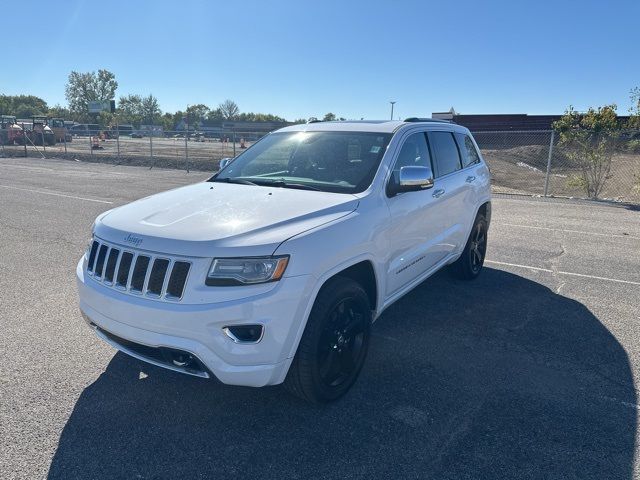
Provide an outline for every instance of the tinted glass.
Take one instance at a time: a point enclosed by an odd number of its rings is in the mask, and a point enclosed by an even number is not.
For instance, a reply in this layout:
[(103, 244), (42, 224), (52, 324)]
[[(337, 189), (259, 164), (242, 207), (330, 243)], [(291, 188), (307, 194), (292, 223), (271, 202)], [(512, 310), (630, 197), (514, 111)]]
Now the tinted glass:
[(212, 179), (212, 181), (222, 181), (250, 182), (260, 185), (272, 185), (284, 188), (298, 188), (305, 187), (310, 189), (341, 193), (355, 193), (364, 191), (370, 184), (377, 170), (392, 134), (364, 132), (340, 132), (320, 131), (318, 132), (285, 132), (268, 135), (244, 152)]
[(399, 182), (399, 175), (401, 167), (410, 166), (425, 166), (431, 168), (431, 162), (425, 134), (423, 133), (416, 133), (409, 136), (405, 141), (395, 162), (393, 170), (393, 180), (397, 185)]
[(461, 169), (461, 164), (458, 150), (452, 133), (448, 132), (429, 132), (429, 137), (435, 158), (436, 170), (436, 175), (440, 177)]
[(458, 145), (462, 154), (462, 158), (463, 166), (466, 167), (480, 162), (480, 157), (471, 138), (468, 135), (456, 133), (456, 138), (458, 142)]

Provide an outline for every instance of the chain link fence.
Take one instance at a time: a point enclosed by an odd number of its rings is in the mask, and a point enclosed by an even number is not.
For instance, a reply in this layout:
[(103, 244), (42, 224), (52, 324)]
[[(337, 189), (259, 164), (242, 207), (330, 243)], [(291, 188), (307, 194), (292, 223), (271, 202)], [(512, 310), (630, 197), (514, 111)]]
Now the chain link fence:
[(268, 132), (253, 132), (230, 130), (221, 130), (217, 132), (153, 131), (137, 131), (125, 134), (114, 129), (86, 131), (82, 134), (52, 136), (26, 134), (12, 141), (0, 141), (1, 146), (0, 155), (7, 157), (14, 156), (33, 156), (74, 159), (83, 161), (154, 167), (209, 171), (215, 171), (221, 159), (236, 156)]
[(491, 171), (494, 191), (499, 193), (597, 199), (638, 204), (640, 200), (640, 131), (626, 131), (610, 135), (593, 135), (564, 142), (553, 130), (543, 131), (517, 131), (475, 132), (474, 137)]
[[(492, 173), (493, 188), (495, 193), (598, 199), (640, 204), (640, 131), (627, 131), (608, 136), (583, 138), (573, 142), (562, 141), (553, 130), (539, 131), (489, 131), (475, 132), (474, 136)], [(54, 141), (43, 136), (26, 135), (26, 141), (4, 141), (0, 151), (3, 156), (36, 156), (65, 158), (108, 163), (194, 170), (215, 171), (221, 159), (236, 156), (268, 132), (221, 130), (216, 132), (142, 131), (124, 134), (115, 130), (101, 130), (67, 138), (62, 134)]]

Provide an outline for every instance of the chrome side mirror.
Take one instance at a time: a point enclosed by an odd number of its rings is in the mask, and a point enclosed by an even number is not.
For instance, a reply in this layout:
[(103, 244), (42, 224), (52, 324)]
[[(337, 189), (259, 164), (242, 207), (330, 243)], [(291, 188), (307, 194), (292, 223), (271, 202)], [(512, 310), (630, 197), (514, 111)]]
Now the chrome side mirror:
[(405, 166), (400, 168), (399, 179), (399, 191), (414, 191), (433, 187), (434, 183), (433, 173), (430, 167), (422, 166)]
[(233, 159), (231, 158), (224, 158), (220, 160), (219, 165), (219, 170), (221, 170), (225, 168)]

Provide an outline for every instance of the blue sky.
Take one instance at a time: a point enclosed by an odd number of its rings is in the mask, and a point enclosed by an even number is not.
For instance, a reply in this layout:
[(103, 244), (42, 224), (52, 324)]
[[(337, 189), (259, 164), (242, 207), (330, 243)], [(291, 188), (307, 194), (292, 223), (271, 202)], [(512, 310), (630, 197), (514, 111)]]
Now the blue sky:
[(3, 57), (0, 72), (0, 93), (41, 95), (49, 104), (65, 104), (64, 87), (70, 70), (89, 71), (105, 68), (115, 73), (119, 84), (118, 94), (155, 94), (163, 110), (184, 109), (187, 104), (204, 103), (213, 107), (228, 97), (236, 101), (242, 111), (274, 113), (289, 119), (322, 115), (329, 111), (348, 118), (388, 118), (390, 99), (397, 100), (396, 112), (401, 118), (454, 108), (460, 113), (561, 113), (570, 103), (579, 109), (615, 102), (624, 115), (630, 106), (629, 89), (640, 84), (640, 30), (640, 0), (613, 1), (517, 1), (333, 1), (135, 1), (84, 2), (68, 1), (32, 1), (28, 19), (3, 22)]

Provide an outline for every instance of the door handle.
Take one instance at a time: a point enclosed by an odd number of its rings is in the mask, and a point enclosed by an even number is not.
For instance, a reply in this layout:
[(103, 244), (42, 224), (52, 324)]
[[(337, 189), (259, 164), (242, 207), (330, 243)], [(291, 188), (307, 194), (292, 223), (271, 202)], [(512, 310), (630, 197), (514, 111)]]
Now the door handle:
[(475, 181), (476, 179), (476, 177), (471, 175), (467, 177), (466, 180), (467, 183), (471, 183)]
[(442, 196), (445, 192), (445, 190), (443, 189), (438, 189), (434, 191), (432, 195), (434, 198), (438, 198)]

